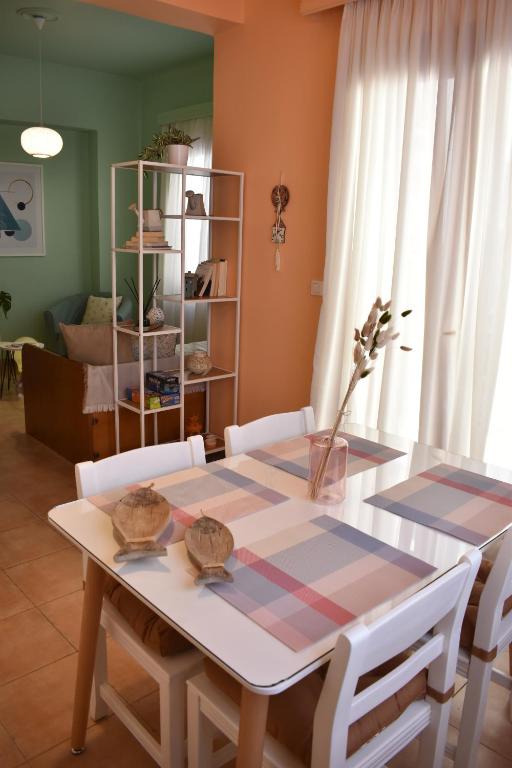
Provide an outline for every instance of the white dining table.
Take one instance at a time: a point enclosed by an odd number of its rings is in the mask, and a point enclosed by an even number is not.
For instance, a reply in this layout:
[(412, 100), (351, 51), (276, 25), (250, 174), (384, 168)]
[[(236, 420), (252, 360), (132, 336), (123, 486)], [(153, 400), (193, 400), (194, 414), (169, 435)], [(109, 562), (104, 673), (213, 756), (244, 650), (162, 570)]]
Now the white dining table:
[[(85, 498), (53, 508), (49, 513), (49, 522), (88, 556), (72, 730), (72, 750), (77, 753), (84, 748), (96, 645), (105, 577), (110, 574), (205, 654), (242, 684), (242, 694), (237, 768), (257, 768), (261, 765), (269, 697), (285, 690), (329, 660), (341, 629), (300, 651), (294, 651), (208, 588), (195, 586), (194, 573), (183, 541), (167, 546), (167, 556), (122, 563), (115, 563), (114, 555), (118, 548), (113, 536), (111, 518)], [(347, 478), (345, 501), (337, 505), (321, 505), (308, 499), (308, 485), (305, 480), (243, 454), (220, 460), (222, 465), (288, 496), (288, 500), (229, 523), (237, 549), (323, 514), (332, 516), (400, 550), (430, 563), (436, 570), (392, 599), (359, 617), (356, 622), (370, 622), (453, 567), (464, 553), (472, 548), (469, 544), (366, 503), (364, 499), (440, 463), (445, 463), (512, 483), (512, 472), (358, 425), (347, 425), (345, 431), (405, 452), (401, 457)], [(168, 476), (177, 483), (194, 477), (199, 470), (192, 468)], [(500, 535), (498, 531), (482, 548)]]

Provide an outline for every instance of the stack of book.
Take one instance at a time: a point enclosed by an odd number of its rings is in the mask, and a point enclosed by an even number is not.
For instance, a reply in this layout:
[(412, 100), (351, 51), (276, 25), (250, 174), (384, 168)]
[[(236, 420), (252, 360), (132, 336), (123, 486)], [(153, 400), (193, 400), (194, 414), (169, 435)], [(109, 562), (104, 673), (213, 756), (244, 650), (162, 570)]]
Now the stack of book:
[[(164, 238), (163, 231), (143, 231), (143, 249), (149, 249), (154, 248), (159, 250), (169, 248), (169, 244)], [(131, 249), (139, 249), (139, 233), (137, 232), (130, 239), (126, 241), (125, 247)]]
[(203, 262), (198, 265), (196, 272), (198, 279), (196, 296), (200, 297), (204, 296), (217, 297), (221, 297), (226, 296), (227, 286), (227, 261), (223, 259), (212, 259)]

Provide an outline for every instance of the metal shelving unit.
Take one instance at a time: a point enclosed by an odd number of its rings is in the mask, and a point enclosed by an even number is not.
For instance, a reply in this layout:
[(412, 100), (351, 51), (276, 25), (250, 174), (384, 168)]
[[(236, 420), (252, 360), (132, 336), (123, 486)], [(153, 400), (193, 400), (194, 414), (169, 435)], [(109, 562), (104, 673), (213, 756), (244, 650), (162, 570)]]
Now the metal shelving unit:
[[(111, 169), (111, 252), (113, 309), (116, 305), (118, 259), (120, 254), (137, 254), (137, 285), (139, 298), (137, 327), (127, 327), (117, 324), (115, 309), (113, 312), (113, 374), (114, 384), (116, 452), (120, 453), (120, 407), (140, 415), (140, 446), (146, 445), (145, 416), (152, 415), (154, 419), (153, 425), (154, 439), (158, 443), (158, 415), (169, 410), (180, 410), (180, 440), (185, 438), (184, 407), (185, 387), (203, 382), (206, 386), (206, 432), (209, 432), (210, 412), (210, 384), (215, 381), (233, 380), (233, 424), (237, 419), (240, 319), (240, 298), (242, 254), (243, 193), (244, 173), (175, 165), (138, 160), (112, 164)], [(236, 275), (230, 295), (223, 297), (199, 297), (185, 300), (185, 273), (186, 231), (185, 222), (191, 220), (232, 223), (237, 227), (236, 254), (230, 254), (229, 269), (236, 268)], [(233, 371), (216, 366), (205, 376), (196, 376), (185, 370), (185, 304), (205, 304), (208, 308), (207, 331), (207, 348), (210, 355), (211, 319), (211, 308), (219, 303), (234, 305), (235, 316), (234, 361)], [(153, 338), (152, 371), (157, 369), (157, 337), (170, 334), (178, 336), (180, 343), (179, 367), (175, 369), (180, 378), (180, 404), (155, 409), (144, 408), (145, 361), (144, 356), (144, 338)], [(181, 213), (167, 214), (166, 218), (181, 222), (180, 248), (161, 248), (154, 250), (144, 246), (143, 236), (142, 213), (144, 207), (158, 208), (159, 176), (162, 172), (181, 176)], [(143, 327), (144, 268), (147, 258), (151, 258), (153, 283), (162, 273), (163, 259), (179, 258), (181, 269), (181, 291), (178, 295), (157, 294), (153, 299), (153, 305), (180, 304), (179, 326), (167, 325), (153, 331), (140, 332)], [(210, 198), (212, 202), (216, 178), (229, 177), (238, 179), (238, 216), (186, 216), (186, 176), (202, 176), (210, 179)], [(139, 245), (138, 249), (121, 247), (116, 241), (116, 175), (121, 171), (129, 171), (137, 173), (137, 198)], [(139, 387), (141, 395), (140, 406), (120, 396), (117, 344), (117, 333), (127, 334), (138, 338), (139, 352)], [(152, 206), (144, 205), (145, 175), (152, 177)], [(209, 254), (211, 258), (213, 245), (212, 226), (209, 230)], [(218, 436), (218, 446), (206, 453), (216, 452), (222, 448), (222, 438)]]

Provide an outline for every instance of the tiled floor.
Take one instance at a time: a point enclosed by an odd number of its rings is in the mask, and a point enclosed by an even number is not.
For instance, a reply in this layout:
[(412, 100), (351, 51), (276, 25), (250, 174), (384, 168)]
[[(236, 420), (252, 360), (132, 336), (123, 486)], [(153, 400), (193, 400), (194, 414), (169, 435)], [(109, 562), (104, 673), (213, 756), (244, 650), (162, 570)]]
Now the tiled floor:
[[(73, 465), (24, 434), (23, 402), (17, 399), (0, 400), (0, 768), (27, 766), (42, 768), (148, 768), (156, 765), (114, 716), (89, 726), (86, 752), (77, 759), (69, 753), (70, 722), (82, 595), (81, 559), (78, 553), (46, 523), (46, 513), (53, 505), (73, 499), (75, 495)], [(110, 672), (113, 683), (145, 723), (158, 735), (158, 698), (155, 684), (122, 650), (109, 643)], [(512, 768), (512, 726), (507, 716), (507, 694), (493, 684), (480, 751), (480, 768)], [(416, 768), (417, 745), (412, 745), (391, 763), (392, 768)], [(464, 691), (463, 687), (455, 697), (452, 714), (451, 740), (456, 740)]]

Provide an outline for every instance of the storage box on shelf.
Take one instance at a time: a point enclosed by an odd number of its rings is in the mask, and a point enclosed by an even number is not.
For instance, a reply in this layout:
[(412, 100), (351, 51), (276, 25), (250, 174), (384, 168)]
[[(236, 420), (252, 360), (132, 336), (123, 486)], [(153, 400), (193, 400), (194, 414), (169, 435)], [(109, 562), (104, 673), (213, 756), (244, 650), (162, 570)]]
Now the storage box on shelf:
[[(243, 211), (243, 173), (140, 161), (131, 161), (111, 165), (111, 201), (112, 293), (117, 296), (118, 259), (124, 254), (137, 254), (137, 283), (140, 300), (135, 325), (119, 325), (114, 321), (114, 376), (116, 440), (116, 451), (120, 451), (120, 408), (137, 413), (140, 418), (140, 446), (146, 443), (145, 416), (153, 415), (153, 441), (158, 443), (158, 414), (174, 409), (179, 412), (180, 440), (185, 438), (184, 400), (187, 388), (197, 384), (205, 386), (204, 436), (210, 435), (206, 453), (216, 453), (223, 449), (223, 438), (210, 432), (210, 413), (215, 411), (215, 397), (210, 385), (216, 382), (229, 383), (233, 415), (226, 417), (236, 423), (238, 385), (242, 225)], [(222, 339), (226, 346), (219, 354), (219, 361), (213, 356), (214, 365), (208, 373), (196, 375), (186, 370), (185, 359), (186, 318), (185, 304), (204, 303), (207, 308), (207, 350), (212, 356), (211, 341), (213, 307), (221, 305), (232, 307), (233, 315), (231, 338)], [(140, 331), (144, 323), (143, 311), (144, 277), (148, 270), (148, 260), (151, 267), (153, 285), (162, 276), (165, 259), (179, 259), (181, 270), (181, 292), (176, 294), (157, 293), (152, 300), (152, 306), (178, 305), (180, 318), (176, 325), (166, 323), (157, 329)], [(180, 222), (180, 243), (168, 243), (163, 232), (143, 231), (144, 198), (147, 187), (146, 175), (152, 182), (151, 209), (159, 209), (160, 174), (175, 174), (180, 178), (181, 196), (181, 213), (168, 213), (163, 217)], [(208, 222), (208, 253), (201, 256), (221, 265), (212, 268), (212, 279), (206, 295), (185, 298), (186, 222), (193, 220)], [(152, 339), (152, 375), (158, 373), (157, 338), (174, 333), (179, 344), (179, 367), (167, 373), (175, 374), (178, 382), (173, 391), (166, 394), (155, 389), (155, 381), (150, 379), (144, 369), (145, 339)], [(137, 232), (122, 244), (117, 240), (116, 223), (116, 186), (119, 172), (135, 174), (137, 183)], [(139, 369), (138, 384), (127, 393), (119, 391), (117, 333), (129, 334), (139, 339)], [(188, 176), (209, 178), (211, 215), (195, 216), (186, 213), (187, 200), (186, 193)], [(232, 215), (216, 215), (214, 194), (224, 179), (231, 191), (223, 199), (231, 198)], [(236, 227), (226, 239), (217, 227)], [(216, 253), (216, 234), (225, 251)], [(222, 431), (217, 418), (217, 431)]]

